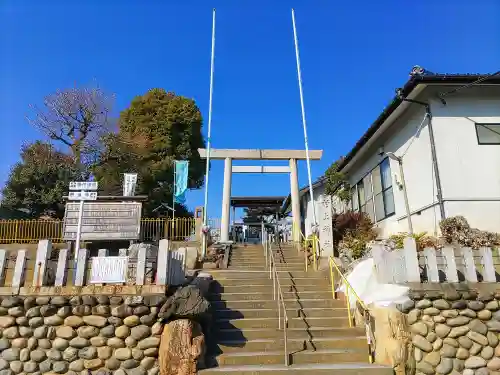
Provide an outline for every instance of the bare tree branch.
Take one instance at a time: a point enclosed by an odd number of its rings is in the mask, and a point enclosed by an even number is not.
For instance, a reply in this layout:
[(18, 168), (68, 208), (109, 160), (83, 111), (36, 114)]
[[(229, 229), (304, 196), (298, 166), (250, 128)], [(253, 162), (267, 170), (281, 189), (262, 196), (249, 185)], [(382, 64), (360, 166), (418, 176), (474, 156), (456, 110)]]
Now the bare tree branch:
[(52, 140), (62, 143), (70, 149), (76, 163), (88, 165), (94, 162), (102, 148), (102, 137), (115, 130), (110, 115), (114, 101), (114, 96), (106, 94), (102, 89), (97, 86), (92, 87), (64, 89), (46, 97), (42, 107), (31, 106), (34, 115), (28, 119), (29, 123), (42, 132)]

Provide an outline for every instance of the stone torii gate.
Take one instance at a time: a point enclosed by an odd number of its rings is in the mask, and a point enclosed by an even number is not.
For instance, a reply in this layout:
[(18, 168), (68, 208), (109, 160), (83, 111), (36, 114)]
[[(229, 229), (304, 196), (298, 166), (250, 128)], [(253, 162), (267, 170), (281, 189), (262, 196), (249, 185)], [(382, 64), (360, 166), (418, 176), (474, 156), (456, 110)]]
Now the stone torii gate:
[[(297, 165), (297, 160), (307, 160), (307, 155), (305, 150), (277, 150), (255, 149), (210, 149), (210, 160), (225, 160), (221, 223), (221, 230), (220, 241), (229, 241), (230, 211), (232, 173), (290, 173), (290, 181), (291, 195), (294, 241), (300, 241), (300, 235), (297, 228), (300, 228), (300, 204)], [(289, 160), (289, 166), (232, 166), (232, 160)], [(309, 160), (320, 160), (322, 156), (322, 150), (309, 150)], [(201, 159), (207, 159), (207, 153), (206, 149), (198, 149)]]

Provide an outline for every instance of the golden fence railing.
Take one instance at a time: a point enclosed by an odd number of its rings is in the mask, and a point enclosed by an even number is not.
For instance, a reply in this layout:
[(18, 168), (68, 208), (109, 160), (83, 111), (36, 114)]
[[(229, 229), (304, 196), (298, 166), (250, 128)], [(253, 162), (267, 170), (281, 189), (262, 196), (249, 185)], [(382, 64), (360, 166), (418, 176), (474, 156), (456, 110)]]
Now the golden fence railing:
[[(63, 220), (55, 220), (33, 219), (31, 220), (0, 220), (0, 243), (6, 244), (11, 243), (34, 243), (43, 239), (48, 239), (55, 243), (64, 242), (63, 237)], [(141, 218), (140, 241), (152, 241), (167, 238), (176, 241), (185, 241), (194, 240), (195, 234), (196, 218), (177, 218), (173, 219), (165, 218)], [(220, 227), (220, 219), (213, 218), (209, 220), (209, 226), (215, 230)]]

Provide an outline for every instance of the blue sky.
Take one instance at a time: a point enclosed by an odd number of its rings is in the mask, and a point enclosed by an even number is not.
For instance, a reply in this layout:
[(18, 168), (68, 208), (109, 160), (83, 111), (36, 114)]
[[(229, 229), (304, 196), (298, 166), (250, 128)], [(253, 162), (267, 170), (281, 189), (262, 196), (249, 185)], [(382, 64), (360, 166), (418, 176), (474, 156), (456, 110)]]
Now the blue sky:
[[(499, 23), (500, 3), (496, 0), (424, 0), (417, 3), (397, 0), (340, 2), (323, 0), (293, 1), (230, 0), (156, 1), (41, 1), (1, 0), (0, 9), (0, 186), (5, 182), (12, 164), (18, 160), (21, 144), (42, 137), (25, 120), (30, 104), (40, 104), (45, 95), (74, 84), (85, 85), (95, 80), (105, 89), (116, 94), (116, 112), (125, 108), (133, 97), (153, 87), (160, 87), (196, 99), (207, 124), (211, 36), (211, 9), (217, 7), (216, 54), (212, 138), (214, 148), (250, 148), (299, 149), (304, 148), (290, 9), (295, 6), (299, 38), (310, 149), (324, 149), (323, 160), (312, 164), (313, 179), (319, 177), (334, 160), (348, 152), (393, 96), (395, 88), (403, 85), (412, 66), (417, 64), (436, 72), (493, 72), (500, 67)], [(288, 195), (289, 180), (287, 175), (234, 175), (232, 195)], [(222, 191), (223, 162), (214, 162), (210, 175), (209, 216), (219, 218)], [(188, 193), (188, 203), (191, 208), (203, 203), (203, 190)], [(299, 165), (300, 186), (308, 182), (305, 162)]]

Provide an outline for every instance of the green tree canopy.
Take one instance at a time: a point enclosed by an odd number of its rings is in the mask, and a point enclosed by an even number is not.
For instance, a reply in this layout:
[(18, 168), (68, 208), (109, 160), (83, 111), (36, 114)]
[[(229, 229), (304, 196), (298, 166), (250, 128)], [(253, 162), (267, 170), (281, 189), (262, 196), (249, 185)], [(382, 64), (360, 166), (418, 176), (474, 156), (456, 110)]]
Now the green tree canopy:
[(7, 182), (3, 190), (2, 207), (13, 210), (23, 209), (32, 218), (38, 218), (44, 215), (57, 218), (62, 218), (64, 214), (63, 196), (67, 195), (69, 182), (80, 178), (81, 174), (79, 168), (75, 165), (73, 157), (62, 152), (55, 150), (53, 146), (47, 143), (38, 141), (21, 148), (21, 161), (15, 164), (12, 169)]
[[(164, 204), (171, 206), (172, 198), (175, 160), (189, 160), (188, 188), (194, 189), (202, 187), (206, 163), (200, 157), (198, 149), (206, 146), (201, 132), (202, 124), (201, 113), (194, 100), (160, 89), (151, 89), (146, 94), (134, 98), (129, 107), (121, 112), (118, 123), (118, 133), (109, 135), (104, 139), (105, 149), (101, 155), (101, 159), (94, 169), (94, 173), (105, 193), (114, 195), (121, 194), (123, 173), (130, 172), (139, 173), (136, 194), (149, 196), (143, 208), (144, 214), (149, 215), (158, 207)], [(181, 216), (186, 209), (176, 204), (177, 216)]]
[(330, 195), (337, 196), (341, 201), (346, 202), (350, 201), (351, 195), (350, 186), (348, 181), (346, 177), (343, 173), (339, 171), (339, 164), (342, 159), (341, 159), (331, 164), (329, 168), (325, 172), (326, 181), (325, 186), (325, 192)]

